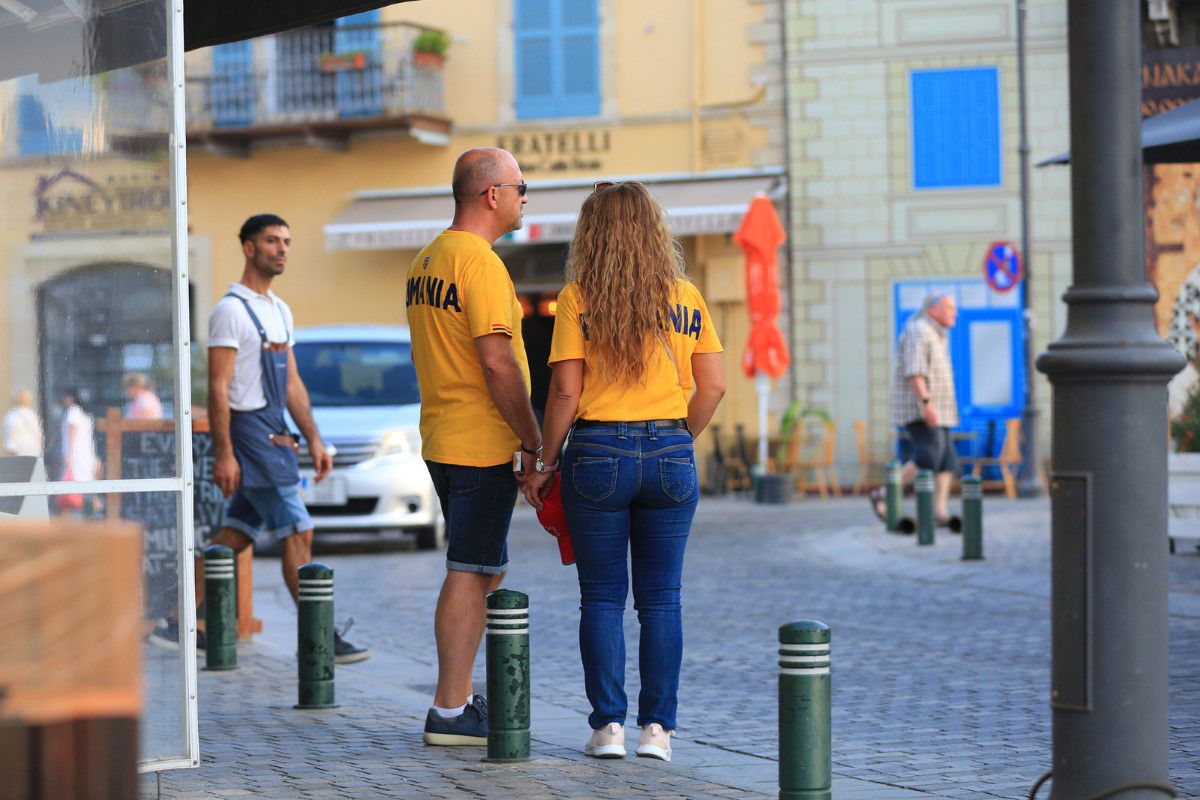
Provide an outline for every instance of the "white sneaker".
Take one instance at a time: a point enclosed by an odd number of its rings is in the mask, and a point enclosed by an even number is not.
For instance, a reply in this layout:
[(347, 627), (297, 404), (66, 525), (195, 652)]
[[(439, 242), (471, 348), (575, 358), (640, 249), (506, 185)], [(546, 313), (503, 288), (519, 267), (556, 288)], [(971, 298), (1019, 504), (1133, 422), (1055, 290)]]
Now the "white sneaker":
[(601, 729), (593, 731), (591, 736), (585, 745), (584, 750), (585, 755), (598, 758), (623, 758), (626, 754), (624, 743), (624, 727), (618, 723), (614, 722)]
[(671, 756), (670, 736), (674, 735), (674, 731), (665, 731), (659, 723), (652, 723), (642, 728), (639, 745), (636, 750), (638, 756), (658, 759), (670, 762)]

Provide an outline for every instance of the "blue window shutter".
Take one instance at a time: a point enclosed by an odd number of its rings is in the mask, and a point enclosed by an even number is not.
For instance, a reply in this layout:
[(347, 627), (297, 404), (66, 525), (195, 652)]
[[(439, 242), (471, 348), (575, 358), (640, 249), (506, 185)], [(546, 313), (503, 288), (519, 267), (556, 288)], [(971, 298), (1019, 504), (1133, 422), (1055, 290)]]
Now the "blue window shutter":
[(998, 68), (993, 67), (913, 71), (910, 75), (913, 173), (913, 188), (922, 189), (999, 186), (1001, 182), (1001, 154)]
[(519, 119), (597, 115), (600, 109), (598, 0), (515, 0), (514, 35), (516, 48), (516, 112)]
[(339, 115), (343, 117), (364, 116), (374, 116), (382, 113), (382, 60), (380, 50), (380, 11), (373, 10), (337, 19), (335, 23), (335, 49), (339, 55), (357, 51), (365, 51), (367, 63), (365, 69), (340, 72), (337, 76), (337, 103)]
[(248, 127), (254, 122), (256, 99), (253, 71), (253, 52), (251, 40), (237, 42), (215, 46), (212, 50), (213, 77), (210, 86), (210, 98), (214, 123), (218, 127)]

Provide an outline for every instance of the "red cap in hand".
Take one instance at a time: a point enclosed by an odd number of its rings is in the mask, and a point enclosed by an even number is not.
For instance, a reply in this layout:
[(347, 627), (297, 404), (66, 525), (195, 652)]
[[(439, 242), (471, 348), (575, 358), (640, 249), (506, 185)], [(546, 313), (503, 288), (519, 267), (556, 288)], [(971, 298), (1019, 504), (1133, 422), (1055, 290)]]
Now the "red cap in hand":
[(553, 478), (550, 491), (546, 496), (542, 498), (543, 509), (537, 513), (538, 520), (550, 535), (554, 536), (558, 542), (562, 564), (569, 565), (574, 563), (574, 555), (561, 495), (560, 476), (556, 473)]

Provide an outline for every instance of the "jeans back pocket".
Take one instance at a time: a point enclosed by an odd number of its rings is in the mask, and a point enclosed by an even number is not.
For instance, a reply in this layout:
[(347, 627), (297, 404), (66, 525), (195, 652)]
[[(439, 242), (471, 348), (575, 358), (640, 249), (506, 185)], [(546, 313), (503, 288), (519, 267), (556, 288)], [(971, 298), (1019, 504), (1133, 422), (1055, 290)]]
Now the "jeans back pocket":
[(572, 480), (574, 491), (584, 498), (594, 502), (600, 502), (613, 495), (617, 483), (618, 463), (615, 457), (589, 456), (581, 456), (574, 459), (571, 465)]
[(659, 462), (659, 469), (662, 492), (668, 497), (677, 503), (681, 503), (687, 500), (696, 492), (698, 482), (693, 457), (660, 457)]

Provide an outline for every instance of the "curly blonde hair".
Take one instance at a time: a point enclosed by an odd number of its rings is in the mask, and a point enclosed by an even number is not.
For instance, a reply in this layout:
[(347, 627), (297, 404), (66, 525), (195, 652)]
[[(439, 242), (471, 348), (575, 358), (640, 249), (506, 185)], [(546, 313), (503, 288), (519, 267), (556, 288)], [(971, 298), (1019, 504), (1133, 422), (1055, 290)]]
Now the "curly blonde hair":
[(641, 183), (625, 182), (597, 185), (597, 189), (584, 201), (567, 256), (567, 280), (576, 282), (582, 304), (586, 307), (589, 356), (593, 359), (601, 377), (626, 386), (644, 382), (652, 349), (664, 339), (663, 328), (686, 268), (681, 247), (666, 225), (664, 212)]

